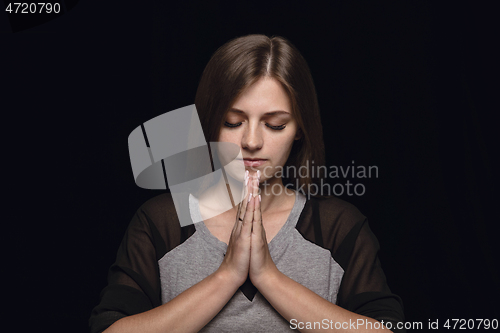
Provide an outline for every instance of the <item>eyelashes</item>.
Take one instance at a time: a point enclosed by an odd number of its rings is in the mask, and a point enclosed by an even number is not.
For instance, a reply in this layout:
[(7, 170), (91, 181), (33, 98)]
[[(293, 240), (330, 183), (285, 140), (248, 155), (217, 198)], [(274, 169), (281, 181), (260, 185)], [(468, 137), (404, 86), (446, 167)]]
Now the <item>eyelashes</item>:
[(274, 130), (282, 130), (287, 126), (285, 125), (273, 126), (266, 123), (266, 126)]
[[(270, 128), (274, 130), (282, 130), (287, 126), (285, 125), (274, 126), (266, 123), (265, 125)], [(243, 123), (241, 122), (234, 124), (230, 123), (226, 121), (225, 121), (224, 125), (227, 127), (234, 128), (239, 126)]]
[(228, 127), (231, 127), (232, 128), (240, 126), (243, 123), (241, 122), (234, 124), (230, 123), (226, 121), (225, 121), (224, 125)]

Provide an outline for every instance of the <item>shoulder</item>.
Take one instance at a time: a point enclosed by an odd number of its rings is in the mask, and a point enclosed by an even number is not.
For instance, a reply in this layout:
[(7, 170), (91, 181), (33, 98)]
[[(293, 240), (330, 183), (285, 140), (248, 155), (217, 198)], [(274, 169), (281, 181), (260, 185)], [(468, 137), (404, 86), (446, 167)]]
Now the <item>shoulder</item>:
[(317, 197), (313, 199), (318, 201), (318, 206), (321, 224), (324, 225), (340, 224), (344, 227), (349, 228), (360, 222), (365, 220), (366, 216), (362, 214), (358, 208), (352, 204), (336, 197), (330, 196), (332, 197)]
[(178, 242), (186, 239), (194, 233), (194, 225), (181, 226), (175, 204), (171, 193), (163, 193), (152, 198), (143, 203), (138, 209), (136, 215), (138, 217), (151, 228), (153, 233), (157, 232), (167, 244), (177, 245)]
[(358, 208), (352, 204), (336, 197), (320, 197), (312, 199), (317, 201), (319, 220), (321, 228), (324, 246), (329, 249), (334, 253), (342, 243), (354, 243), (362, 227), (367, 220), (366, 216), (362, 214)]
[(140, 206), (137, 211), (141, 213), (145, 214), (150, 217), (165, 217), (166, 214), (171, 215), (172, 213), (176, 215), (175, 206), (172, 197), (171, 193), (165, 193), (158, 195), (149, 199)]
[(349, 233), (351, 237), (356, 237), (360, 228), (365, 222), (366, 218), (353, 204), (333, 196), (328, 197), (320, 196), (308, 198), (296, 226), (296, 228), (303, 237), (312, 242), (333, 252), (346, 238)]

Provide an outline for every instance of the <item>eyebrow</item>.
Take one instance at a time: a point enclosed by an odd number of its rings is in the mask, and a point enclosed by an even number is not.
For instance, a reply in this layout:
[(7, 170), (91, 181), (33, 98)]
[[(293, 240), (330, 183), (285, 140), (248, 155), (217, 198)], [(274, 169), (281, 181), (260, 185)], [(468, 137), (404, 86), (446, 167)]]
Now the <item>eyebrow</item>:
[[(270, 111), (265, 113), (264, 115), (271, 115), (286, 114), (290, 114), (289, 112), (282, 110), (273, 110), (275, 111)], [(233, 112), (241, 114), (246, 113), (243, 111), (238, 109), (232, 108), (228, 111), (231, 112)]]

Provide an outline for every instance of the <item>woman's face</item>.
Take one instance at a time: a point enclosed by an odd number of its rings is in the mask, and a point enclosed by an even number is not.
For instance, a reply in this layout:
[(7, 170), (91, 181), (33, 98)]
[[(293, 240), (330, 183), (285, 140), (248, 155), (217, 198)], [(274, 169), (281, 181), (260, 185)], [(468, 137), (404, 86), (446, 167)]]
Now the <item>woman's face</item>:
[(227, 114), (224, 124), (221, 129), (218, 141), (235, 143), (241, 148), (246, 170), (256, 173), (259, 169), (261, 174), (260, 181), (262, 182), (274, 177), (276, 172), (281, 171), (289, 156), (294, 140), (299, 139), (298, 126), (292, 115), (291, 103), (285, 91), (279, 82), (269, 77), (263, 77), (241, 94)]

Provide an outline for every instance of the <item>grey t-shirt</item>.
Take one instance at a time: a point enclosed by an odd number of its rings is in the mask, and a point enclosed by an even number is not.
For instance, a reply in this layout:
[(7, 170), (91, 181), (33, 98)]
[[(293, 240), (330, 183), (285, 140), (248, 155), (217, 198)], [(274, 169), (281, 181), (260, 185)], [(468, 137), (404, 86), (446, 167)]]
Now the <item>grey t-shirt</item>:
[[(297, 191), (295, 203), (286, 222), (269, 244), (269, 250), (275, 264), (280, 271), (325, 299), (350, 311), (379, 320), (395, 322), (404, 320), (401, 299), (390, 291), (377, 256), (379, 244), (369, 227), (366, 218), (352, 205), (335, 197), (306, 199), (304, 195)], [(165, 303), (214, 272), (220, 265), (224, 257), (227, 245), (212, 235), (203, 222), (181, 227), (170, 194), (162, 194), (148, 201), (140, 207), (130, 223), (108, 275), (108, 286), (102, 291), (100, 303), (93, 309), (89, 322), (92, 332), (101, 332), (120, 318), (149, 310)], [(266, 300), (251, 283), (248, 279), (218, 314), (200, 332), (291, 332), (291, 326)], [(190, 197), (189, 207), (193, 221), (199, 221), (201, 216), (196, 198)]]
[[(306, 201), (304, 195), (297, 193), (294, 205), (287, 220), (284, 225), (268, 245), (271, 256), (278, 269), (287, 276), (300, 283), (332, 303), (336, 303), (337, 294), (344, 271), (332, 257), (329, 251), (318, 246), (303, 238), (295, 227)], [(223, 260), (227, 247), (226, 243), (222, 242), (212, 235), (203, 222), (195, 224), (196, 232), (182, 244), (164, 255), (158, 262), (160, 273), (162, 302), (166, 303), (193, 285), (199, 282), (217, 270)], [(225, 306), (201, 332), (286, 332), (291, 330), (290, 325), (267, 301), (257, 290), (255, 295), (246, 296), (240, 288)], [(202, 221), (197, 199), (190, 195), (190, 210), (193, 221)]]

